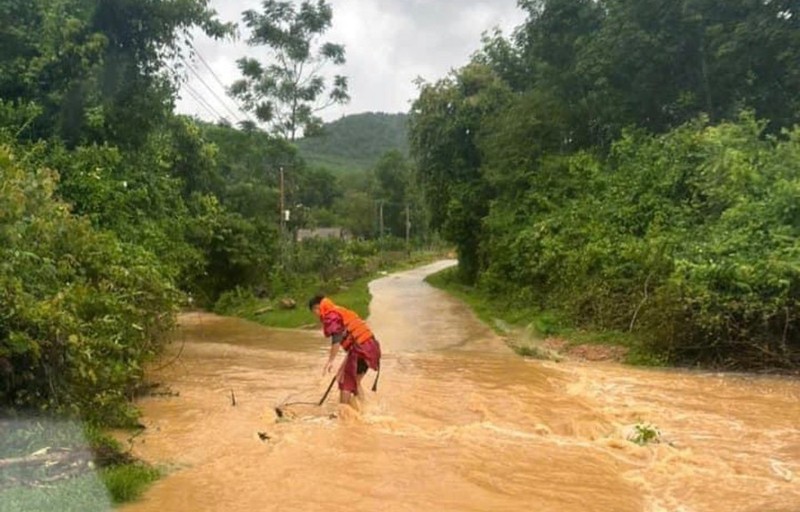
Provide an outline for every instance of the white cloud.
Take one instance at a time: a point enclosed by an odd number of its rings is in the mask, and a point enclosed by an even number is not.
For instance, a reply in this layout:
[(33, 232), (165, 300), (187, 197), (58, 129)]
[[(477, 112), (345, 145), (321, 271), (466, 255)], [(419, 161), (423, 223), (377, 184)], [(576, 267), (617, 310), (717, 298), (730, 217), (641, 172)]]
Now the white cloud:
[[(480, 35), (498, 25), (507, 33), (524, 20), (524, 13), (516, 7), (516, 0), (329, 0), (334, 10), (333, 28), (324, 36), (326, 40), (345, 44), (348, 64), (334, 72), (348, 76), (352, 100), (348, 105), (333, 107), (322, 114), (328, 121), (347, 114), (369, 111), (406, 112), (417, 92), (413, 82), (417, 77), (435, 80), (466, 63), (470, 55), (480, 47)], [(224, 84), (228, 85), (240, 77), (235, 61), (245, 55), (263, 57), (263, 50), (248, 47), (244, 42), (215, 41), (197, 33), (194, 45)], [(190, 90), (203, 96), (218, 113), (231, 117), (197, 77), (189, 73), (188, 87), (182, 89), (177, 111), (209, 119), (215, 119), (191, 95)], [(222, 20), (239, 22), (243, 10), (258, 9), (260, 2), (251, 0), (211, 0), (212, 7), (217, 10)], [(236, 109), (233, 101), (224, 95), (222, 89), (202, 63), (196, 62), (196, 69), (202, 78), (231, 109)]]

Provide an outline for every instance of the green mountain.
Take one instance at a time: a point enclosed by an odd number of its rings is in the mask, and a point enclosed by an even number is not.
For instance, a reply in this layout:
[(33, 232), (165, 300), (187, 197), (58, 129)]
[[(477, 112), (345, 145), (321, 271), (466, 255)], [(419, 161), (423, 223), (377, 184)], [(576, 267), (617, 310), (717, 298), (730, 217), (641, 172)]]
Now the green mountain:
[(386, 151), (398, 149), (404, 154), (408, 154), (407, 123), (407, 115), (402, 113), (394, 114), (370, 112), (346, 116), (330, 123), (325, 124), (321, 135), (296, 141), (301, 155), (310, 165), (324, 167), (336, 172), (350, 172), (372, 168)]

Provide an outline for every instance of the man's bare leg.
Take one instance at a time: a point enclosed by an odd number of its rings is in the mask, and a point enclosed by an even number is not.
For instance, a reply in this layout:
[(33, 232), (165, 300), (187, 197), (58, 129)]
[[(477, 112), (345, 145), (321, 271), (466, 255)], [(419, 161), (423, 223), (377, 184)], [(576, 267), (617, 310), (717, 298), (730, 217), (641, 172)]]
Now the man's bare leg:
[(363, 399), (364, 395), (362, 384), (362, 380), (363, 380), (366, 374), (366, 373), (357, 376), (357, 380), (358, 398), (359, 398)]
[(357, 394), (342, 390), (340, 392), (340, 403), (350, 405), (357, 409), (359, 408), (357, 403), (358, 399), (363, 397), (363, 388), (361, 384), (363, 379), (366, 374), (357, 374)]
[(361, 385), (361, 381), (363, 380), (364, 374), (358, 374), (357, 377), (357, 393), (350, 393), (350, 398), (349, 405), (355, 409), (355, 410), (360, 411), (362, 407), (363, 401), (363, 389)]

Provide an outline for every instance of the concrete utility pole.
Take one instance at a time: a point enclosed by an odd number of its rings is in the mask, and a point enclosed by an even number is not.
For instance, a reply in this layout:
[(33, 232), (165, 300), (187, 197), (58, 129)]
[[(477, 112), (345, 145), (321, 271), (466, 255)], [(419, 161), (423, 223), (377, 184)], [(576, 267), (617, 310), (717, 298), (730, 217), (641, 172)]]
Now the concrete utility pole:
[(281, 165), (280, 170), (280, 229), (282, 235), (285, 230), (285, 204), (284, 181), (284, 169)]
[(405, 208), (406, 226), (406, 230), (405, 234), (406, 244), (406, 251), (409, 252), (410, 250), (410, 231), (411, 227), (410, 216), (410, 208), (407, 203)]
[(384, 212), (383, 205), (384, 207), (384, 202), (382, 199), (379, 204), (379, 238), (383, 238), (384, 234)]

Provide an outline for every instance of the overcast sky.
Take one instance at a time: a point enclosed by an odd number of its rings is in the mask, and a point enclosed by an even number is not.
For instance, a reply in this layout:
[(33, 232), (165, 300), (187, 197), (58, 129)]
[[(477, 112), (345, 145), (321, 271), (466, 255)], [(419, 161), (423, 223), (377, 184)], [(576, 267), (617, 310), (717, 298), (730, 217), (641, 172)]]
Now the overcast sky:
[[(348, 77), (351, 103), (334, 107), (322, 113), (323, 118), (330, 120), (349, 114), (369, 111), (406, 112), (416, 95), (415, 78), (420, 77), (430, 81), (443, 77), (450, 69), (462, 66), (480, 45), (481, 33), (498, 26), (507, 34), (524, 20), (523, 12), (516, 7), (516, 0), (328, 0), (334, 11), (333, 26), (325, 35), (325, 40), (346, 45), (347, 64), (341, 69), (332, 70)], [(235, 121), (221, 101), (242, 118), (235, 105), (201, 61), (195, 59), (195, 69), (202, 79), (187, 71), (188, 85), (182, 88), (178, 106), (179, 112), (211, 120), (216, 118), (191, 95), (201, 95), (214, 110)], [(218, 42), (197, 33), (193, 44), (226, 87), (240, 77), (234, 61), (242, 56), (265, 57), (257, 48), (250, 48), (241, 40), (237, 42)], [(259, 9), (259, 0), (212, 0), (211, 4), (223, 21), (241, 22), (241, 13), (248, 9)], [(203, 81), (215, 91), (217, 98), (203, 85)], [(247, 35), (243, 28), (242, 40)]]

